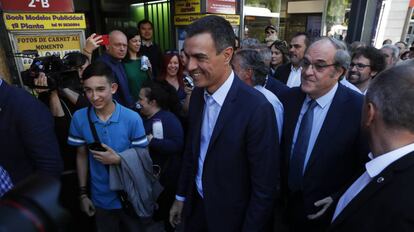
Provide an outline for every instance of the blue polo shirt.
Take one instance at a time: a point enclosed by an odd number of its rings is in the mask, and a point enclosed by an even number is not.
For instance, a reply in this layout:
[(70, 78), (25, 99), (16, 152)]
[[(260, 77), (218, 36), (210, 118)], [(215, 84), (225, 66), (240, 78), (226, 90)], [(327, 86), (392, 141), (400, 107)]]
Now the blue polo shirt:
[[(81, 146), (94, 142), (94, 139), (88, 122), (87, 113), (89, 113), (94, 124), (98, 135), (101, 142), (107, 145), (117, 152), (121, 152), (129, 148), (137, 146), (140, 147), (146, 147), (148, 143), (142, 121), (141, 117), (135, 112), (115, 102), (116, 103), (115, 110), (110, 118), (105, 122), (98, 118), (94, 110), (88, 112), (88, 108), (84, 108), (75, 112), (70, 127), (68, 142), (70, 145)], [(108, 209), (119, 209), (121, 206), (117, 193), (109, 189), (109, 179), (107, 167), (94, 159), (91, 153), (89, 153), (89, 163), (91, 186), (91, 195), (93, 203), (99, 208)]]

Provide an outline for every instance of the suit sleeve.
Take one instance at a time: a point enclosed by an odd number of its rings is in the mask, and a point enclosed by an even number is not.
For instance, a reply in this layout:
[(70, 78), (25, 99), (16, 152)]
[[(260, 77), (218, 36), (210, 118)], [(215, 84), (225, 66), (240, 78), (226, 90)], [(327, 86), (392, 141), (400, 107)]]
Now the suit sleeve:
[(60, 155), (58, 142), (54, 130), (54, 124), (52, 115), (46, 107), (37, 100), (33, 98), (34, 99), (23, 99), (24, 103), (20, 108), (25, 110), (19, 114), (19, 123), (18, 127), (22, 140), (22, 145), (33, 163), (35, 167), (36, 172), (57, 177), (59, 177), (63, 169), (63, 163)]
[(249, 122), (246, 141), (248, 160), (250, 168), (251, 192), (250, 201), (246, 213), (243, 227), (243, 231), (262, 231), (270, 218), (274, 201), (276, 196), (279, 179), (279, 146), (276, 119), (273, 108), (270, 103), (264, 102), (256, 108)]

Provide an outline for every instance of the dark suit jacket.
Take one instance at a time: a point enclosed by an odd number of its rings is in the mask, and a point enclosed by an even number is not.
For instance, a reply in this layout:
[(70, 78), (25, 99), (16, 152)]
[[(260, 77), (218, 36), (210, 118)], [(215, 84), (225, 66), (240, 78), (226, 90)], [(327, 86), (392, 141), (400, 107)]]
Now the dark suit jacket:
[(35, 172), (51, 175), (59, 177), (62, 170), (63, 166), (55, 133), (53, 119), (48, 109), (42, 103), (22, 89), (15, 88), (3, 81), (0, 87), (0, 145), (1, 149), (0, 156), (0, 165), (4, 167), (9, 173), (14, 184), (15, 184)]
[[(235, 76), (231, 87), (227, 95), (214, 128), (204, 163), (202, 180), (203, 184), (204, 202), (208, 227), (209, 231), (219, 232), (262, 231), (265, 224), (270, 215), (275, 196), (278, 179), (278, 161), (279, 157), (277, 127), (273, 108), (263, 95), (244, 83)], [(192, 198), (196, 191), (195, 179), (198, 166), (198, 161), (200, 146), (200, 135), (203, 116), (204, 99), (203, 97), (204, 89), (195, 88), (191, 97), (189, 113), (189, 133), (183, 160), (183, 167), (177, 193), (187, 197), (184, 211), (187, 216), (191, 214)]]
[(292, 64), (290, 62), (279, 66), (275, 71), (274, 77), (278, 80), (285, 84), (287, 84), (288, 79), (291, 71), (291, 66)]
[(272, 92), (274, 94), (280, 99), (289, 89), (285, 84), (280, 81), (269, 75), (266, 83), (265, 88)]
[[(319, 210), (314, 205), (315, 202), (329, 196), (336, 198), (340, 196), (340, 190), (351, 181), (354, 175), (359, 175), (367, 156), (368, 152), (367, 143), (361, 138), (360, 127), (361, 112), (363, 99), (361, 95), (339, 84), (339, 85), (322, 126), (312, 151), (304, 173), (303, 182), (303, 196), (304, 212), (296, 212), (299, 214), (306, 215), (315, 213)], [(285, 101), (284, 108), (284, 125), (281, 146), (281, 150), (282, 162), (281, 166), (282, 184), (283, 192), (286, 199), (289, 194), (288, 185), (288, 172), (293, 138), (296, 125), (302, 105), (306, 96), (299, 87), (291, 88), (285, 98), (289, 101)]]
[(366, 186), (342, 211), (331, 225), (329, 231), (333, 232), (348, 231), (370, 231), (381, 232), (396, 231), (401, 232), (408, 231), (414, 231), (414, 188), (413, 184), (414, 176), (414, 151), (393, 163), (385, 169)]

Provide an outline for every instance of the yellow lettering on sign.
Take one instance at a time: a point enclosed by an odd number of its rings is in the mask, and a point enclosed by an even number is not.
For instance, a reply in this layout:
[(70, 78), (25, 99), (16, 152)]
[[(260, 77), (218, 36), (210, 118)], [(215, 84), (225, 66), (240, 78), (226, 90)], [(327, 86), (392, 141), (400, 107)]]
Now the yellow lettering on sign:
[(86, 27), (85, 17), (84, 14), (74, 13), (57, 14), (51, 13), (4, 13), (3, 16), (7, 30), (49, 30), (72, 29), (85, 29)]
[[(197, 20), (208, 15), (209, 14), (201, 14), (197, 15), (178, 15), (174, 16), (174, 25), (179, 26), (181, 26), (188, 25)], [(240, 16), (238, 15), (217, 15), (224, 18), (228, 21), (229, 21), (231, 25), (235, 26), (240, 25)]]
[[(49, 56), (55, 54), (60, 56), (61, 58), (69, 52), (78, 51), (81, 49), (80, 36), (71, 34), (73, 35), (46, 35), (42, 36), (30, 35), (22, 35), (16, 36), (17, 45), (17, 49), (20, 53), (25, 50), (37, 50), (40, 56)], [(27, 58), (23, 58), (22, 62), (24, 69), (28, 69), (32, 63), (27, 60)]]

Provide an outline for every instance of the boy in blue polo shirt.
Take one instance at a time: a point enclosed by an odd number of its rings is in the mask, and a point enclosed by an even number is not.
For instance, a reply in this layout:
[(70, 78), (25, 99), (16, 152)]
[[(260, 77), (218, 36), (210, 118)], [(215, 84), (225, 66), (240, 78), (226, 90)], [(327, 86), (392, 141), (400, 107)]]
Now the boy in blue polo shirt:
[[(106, 152), (98, 152), (87, 148), (87, 145), (95, 142), (88, 120), (88, 114), (97, 131), (98, 136), (103, 148), (107, 150), (112, 149), (116, 152), (121, 152), (135, 146), (146, 147), (148, 143), (142, 121), (139, 115), (135, 112), (121, 105), (112, 99), (112, 95), (116, 92), (118, 87), (114, 80), (112, 70), (105, 64), (101, 62), (97, 62), (87, 67), (82, 76), (84, 89), (86, 96), (91, 103), (91, 107), (82, 109), (76, 112), (73, 117), (70, 128), (68, 143), (77, 147), (77, 166), (80, 188), (81, 209), (90, 216), (96, 214), (96, 224), (98, 232), (105, 231), (120, 231), (121, 224), (124, 231), (137, 231), (139, 227), (139, 223), (137, 219), (126, 214), (123, 210), (117, 192), (111, 191), (109, 188), (108, 165), (116, 165), (120, 163), (120, 158), (116, 153)], [(86, 193), (88, 170), (90, 177), (91, 196), (92, 202), (89, 198)]]

